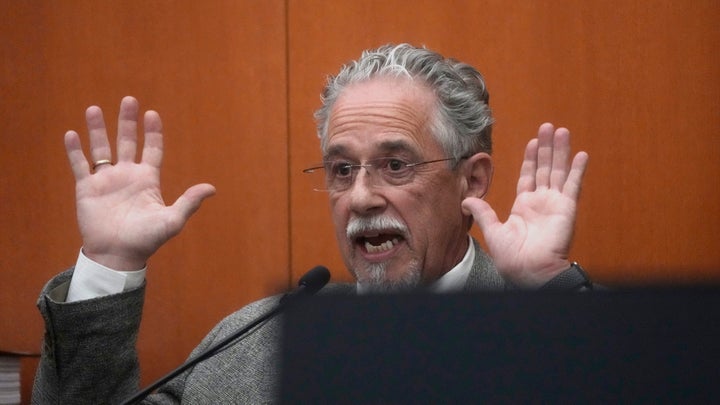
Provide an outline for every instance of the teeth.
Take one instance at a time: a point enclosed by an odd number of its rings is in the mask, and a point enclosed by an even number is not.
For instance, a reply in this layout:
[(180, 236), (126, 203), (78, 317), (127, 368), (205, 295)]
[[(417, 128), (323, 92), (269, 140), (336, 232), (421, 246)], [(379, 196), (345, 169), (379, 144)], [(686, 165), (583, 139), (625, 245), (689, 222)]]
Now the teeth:
[(366, 250), (370, 253), (377, 253), (387, 251), (391, 249), (398, 243), (398, 238), (391, 240), (387, 241), (377, 246), (373, 245), (366, 240), (365, 245)]

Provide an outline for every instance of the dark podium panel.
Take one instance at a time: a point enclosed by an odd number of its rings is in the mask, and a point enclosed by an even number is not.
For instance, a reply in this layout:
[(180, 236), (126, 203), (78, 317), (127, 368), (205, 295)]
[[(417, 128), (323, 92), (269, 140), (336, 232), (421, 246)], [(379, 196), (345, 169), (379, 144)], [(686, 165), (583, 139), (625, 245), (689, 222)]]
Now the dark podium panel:
[(569, 403), (707, 403), (716, 401), (715, 388), (720, 385), (720, 289), (706, 289), (618, 291), (573, 294), (551, 293), (502, 293), (449, 295), (315, 296), (290, 309), (284, 316), (285, 333), (281, 385), (281, 401), (285, 403), (399, 404), (436, 403)]

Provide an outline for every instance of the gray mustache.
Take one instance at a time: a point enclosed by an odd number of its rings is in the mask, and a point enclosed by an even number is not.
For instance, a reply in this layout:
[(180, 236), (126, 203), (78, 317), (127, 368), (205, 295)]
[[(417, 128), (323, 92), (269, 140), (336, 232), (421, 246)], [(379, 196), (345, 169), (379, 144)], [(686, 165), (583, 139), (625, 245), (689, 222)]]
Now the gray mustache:
[(366, 232), (379, 231), (391, 231), (399, 234), (405, 237), (409, 233), (406, 225), (396, 218), (385, 216), (374, 216), (372, 217), (368, 217), (352, 218), (348, 223), (346, 229), (346, 234), (349, 239), (352, 239)]

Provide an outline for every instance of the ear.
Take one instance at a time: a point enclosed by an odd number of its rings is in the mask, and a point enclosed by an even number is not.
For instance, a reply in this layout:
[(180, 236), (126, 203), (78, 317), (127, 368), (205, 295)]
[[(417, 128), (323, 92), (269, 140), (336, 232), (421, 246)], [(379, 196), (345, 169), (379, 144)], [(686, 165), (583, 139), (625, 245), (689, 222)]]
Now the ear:
[(469, 157), (463, 164), (464, 186), (464, 198), (470, 197), (483, 198), (487, 193), (489, 189), (493, 174), (493, 164), (491, 156), (487, 153), (481, 152)]

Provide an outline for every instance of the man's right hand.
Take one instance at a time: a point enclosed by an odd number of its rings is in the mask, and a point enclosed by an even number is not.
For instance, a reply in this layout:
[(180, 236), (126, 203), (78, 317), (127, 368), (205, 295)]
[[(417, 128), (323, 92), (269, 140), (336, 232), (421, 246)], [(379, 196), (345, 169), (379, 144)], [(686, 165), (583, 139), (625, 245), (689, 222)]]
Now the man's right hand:
[(200, 206), (204, 199), (214, 195), (215, 189), (211, 184), (198, 184), (189, 188), (171, 206), (166, 206), (162, 198), (160, 186), (160, 169), (163, 153), (162, 126), (159, 115), (154, 111), (147, 111), (144, 116), (144, 144), (140, 161), (136, 163), (138, 118), (138, 101), (131, 97), (125, 97), (121, 103), (118, 122), (117, 145), (117, 163), (96, 165), (96, 162), (112, 161), (112, 153), (101, 109), (95, 106), (90, 107), (85, 111), (90, 141), (90, 161), (83, 153), (79, 136), (76, 131), (68, 131), (65, 136), (65, 146), (76, 182), (76, 194), (78, 222), (83, 241), (83, 252), (90, 259), (109, 268), (128, 271), (141, 269), (156, 250), (181, 230), (190, 217)]

